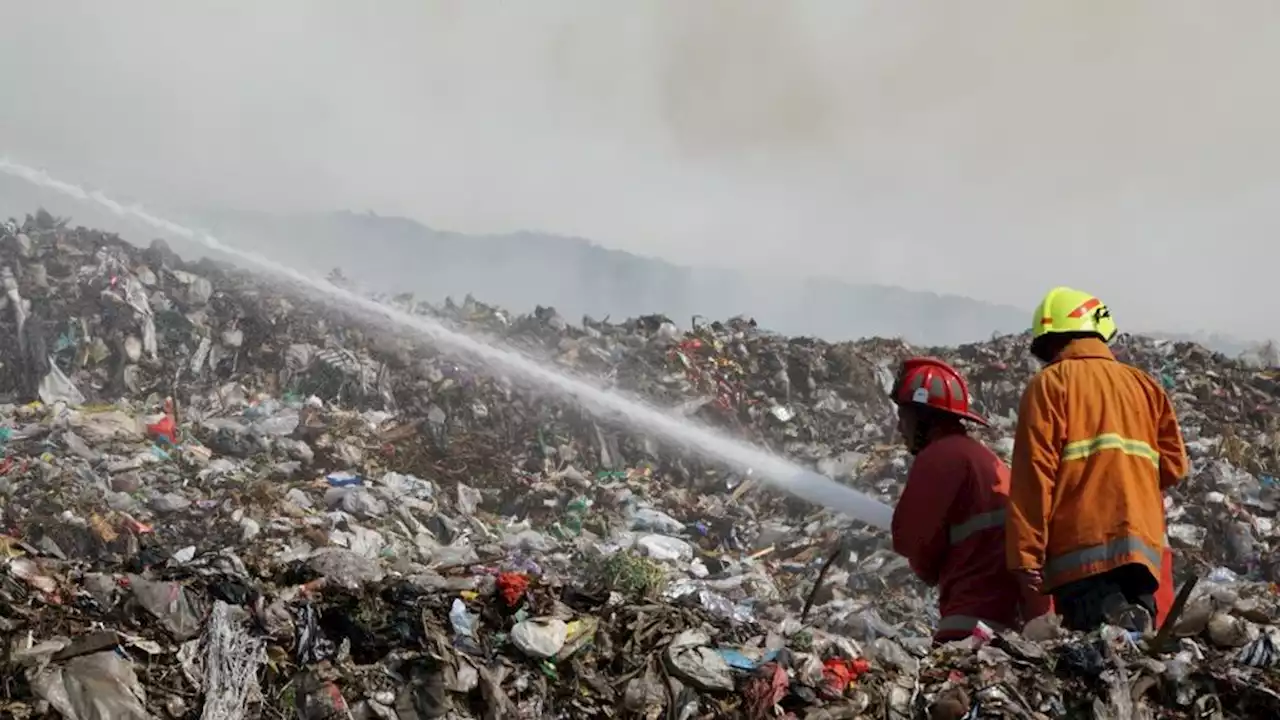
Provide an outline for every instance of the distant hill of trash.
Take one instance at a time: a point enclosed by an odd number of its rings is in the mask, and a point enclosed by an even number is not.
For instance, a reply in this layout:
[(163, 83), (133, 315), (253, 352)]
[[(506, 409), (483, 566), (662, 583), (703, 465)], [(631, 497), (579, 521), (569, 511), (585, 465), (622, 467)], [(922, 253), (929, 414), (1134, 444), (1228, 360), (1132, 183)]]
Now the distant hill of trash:
[[(352, 213), (281, 216), (224, 213), (210, 221), (212, 232), (233, 243), (268, 248), (273, 257), (322, 273), (337, 266), (361, 284), (380, 283), (398, 292), (409, 291), (427, 298), (473, 295), (509, 309), (527, 311), (535, 305), (554, 306), (564, 315), (624, 318), (659, 312), (686, 326), (695, 315), (713, 318), (749, 313), (768, 327), (787, 334), (840, 339), (906, 334), (909, 340), (934, 344), (955, 344), (1025, 329), (1027, 310), (951, 296), (880, 285), (851, 283), (832, 278), (792, 278), (756, 274), (723, 268), (697, 268), (605, 248), (583, 239), (528, 232), (490, 236), (473, 236), (434, 230), (409, 219)], [(874, 306), (876, 312), (859, 312)]]

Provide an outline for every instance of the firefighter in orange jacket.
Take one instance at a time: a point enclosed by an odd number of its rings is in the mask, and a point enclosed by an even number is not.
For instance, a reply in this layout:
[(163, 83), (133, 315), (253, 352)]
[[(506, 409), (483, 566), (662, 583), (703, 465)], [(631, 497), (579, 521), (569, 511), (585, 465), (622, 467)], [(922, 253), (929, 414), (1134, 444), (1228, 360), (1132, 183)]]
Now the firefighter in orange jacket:
[(1069, 628), (1088, 631), (1106, 622), (1144, 631), (1158, 615), (1157, 594), (1171, 589), (1162, 491), (1181, 481), (1189, 471), (1186, 451), (1170, 399), (1159, 383), (1141, 370), (1118, 362), (1107, 345), (1119, 332), (1108, 308), (1096, 296), (1061, 286), (1048, 292), (1034, 314), (1031, 352), (1046, 365), (1025, 389), (1018, 415), (1006, 529), (1007, 561), (1027, 595), (1051, 593), (1055, 608)]
[(912, 569), (927, 585), (939, 587), (940, 623), (934, 638), (941, 643), (970, 636), (980, 620), (995, 630), (1019, 626), (1019, 586), (1003, 562), (1005, 511), (1009, 482), (1009, 469), (989, 448), (967, 434), (962, 420), (987, 425), (985, 420), (970, 410), (968, 387), (957, 371), (941, 361), (927, 357), (906, 360), (891, 394), (898, 407), (899, 430), (915, 458), (892, 520), (893, 550), (907, 558)]

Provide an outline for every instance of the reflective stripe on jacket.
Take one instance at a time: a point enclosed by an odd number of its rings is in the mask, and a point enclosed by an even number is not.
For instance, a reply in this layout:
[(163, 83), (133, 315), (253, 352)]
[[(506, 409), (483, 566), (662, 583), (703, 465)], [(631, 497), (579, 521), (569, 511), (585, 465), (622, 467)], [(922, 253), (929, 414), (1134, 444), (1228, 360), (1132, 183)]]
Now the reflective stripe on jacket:
[(976, 533), (995, 528), (1003, 528), (1006, 520), (1006, 511), (1002, 508), (986, 512), (976, 514), (961, 522), (950, 526), (949, 531), (949, 540), (952, 545), (960, 544)]
[[(939, 588), (939, 608), (942, 618), (967, 617), (978, 618), (992, 626), (1016, 626), (1018, 617), (1019, 588), (1004, 564), (1004, 512), (1010, 474), (1002, 461), (980, 442), (960, 432), (934, 439), (914, 459), (901, 497), (894, 511), (892, 530), (894, 550), (908, 559), (913, 570), (926, 583)], [(941, 626), (936, 637), (944, 635)]]
[(1188, 472), (1188, 460), (1173, 408), (1163, 388), (1145, 372), (1118, 362), (1103, 341), (1091, 338), (1075, 340), (1030, 382), (1022, 398), (1015, 438), (1006, 533), (1006, 556), (1010, 569), (1041, 569), (1046, 590), (1132, 562), (1147, 566), (1156, 580), (1161, 577), (1165, 524), (1162, 491), (1180, 481)]

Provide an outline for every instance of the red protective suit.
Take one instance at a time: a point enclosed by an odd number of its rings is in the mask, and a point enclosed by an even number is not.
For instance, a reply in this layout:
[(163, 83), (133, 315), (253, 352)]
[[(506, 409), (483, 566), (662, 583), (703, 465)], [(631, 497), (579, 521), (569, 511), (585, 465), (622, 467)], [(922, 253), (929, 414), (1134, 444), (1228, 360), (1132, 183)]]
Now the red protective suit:
[(1158, 629), (1164, 622), (1176, 598), (1173, 572), (1174, 560), (1172, 550), (1166, 546), (1163, 552), (1162, 563), (1162, 569), (1159, 586), (1154, 597), (1157, 608), (1157, 613), (1155, 619), (1155, 625)]
[(916, 456), (892, 520), (893, 549), (908, 559), (913, 570), (925, 583), (939, 588), (941, 621), (934, 638), (943, 642), (968, 636), (979, 619), (996, 629), (1018, 626), (1021, 590), (1004, 562), (1004, 524), (1010, 472), (1003, 462), (983, 444), (958, 430), (933, 439)]

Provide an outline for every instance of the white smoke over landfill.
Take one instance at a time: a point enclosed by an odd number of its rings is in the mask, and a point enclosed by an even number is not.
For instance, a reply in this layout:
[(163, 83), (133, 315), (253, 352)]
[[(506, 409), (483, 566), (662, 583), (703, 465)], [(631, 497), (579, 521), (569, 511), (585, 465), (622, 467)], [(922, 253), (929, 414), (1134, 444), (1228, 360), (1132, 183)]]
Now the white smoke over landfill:
[(540, 230), (588, 237), (604, 245), (681, 262), (814, 274), (962, 294), (1028, 308), (1051, 282), (1079, 284), (1104, 296), (1132, 326), (1173, 330), (1212, 329), (1255, 337), (1280, 335), (1264, 291), (1279, 260), (1280, 203), (1272, 196), (1280, 99), (1270, 78), (1280, 46), (1280, 5), (1251, 0), (1222, 4), (1171, 1), (959, 3), (737, 0), (630, 3), (569, 0), (517, 3), (412, 0), (359, 3), (312, 0), (223, 3), (65, 0), (0, 6), (0, 141), (14, 159), (160, 207), (193, 210), (222, 207), (284, 211), (377, 210), (460, 231)]

